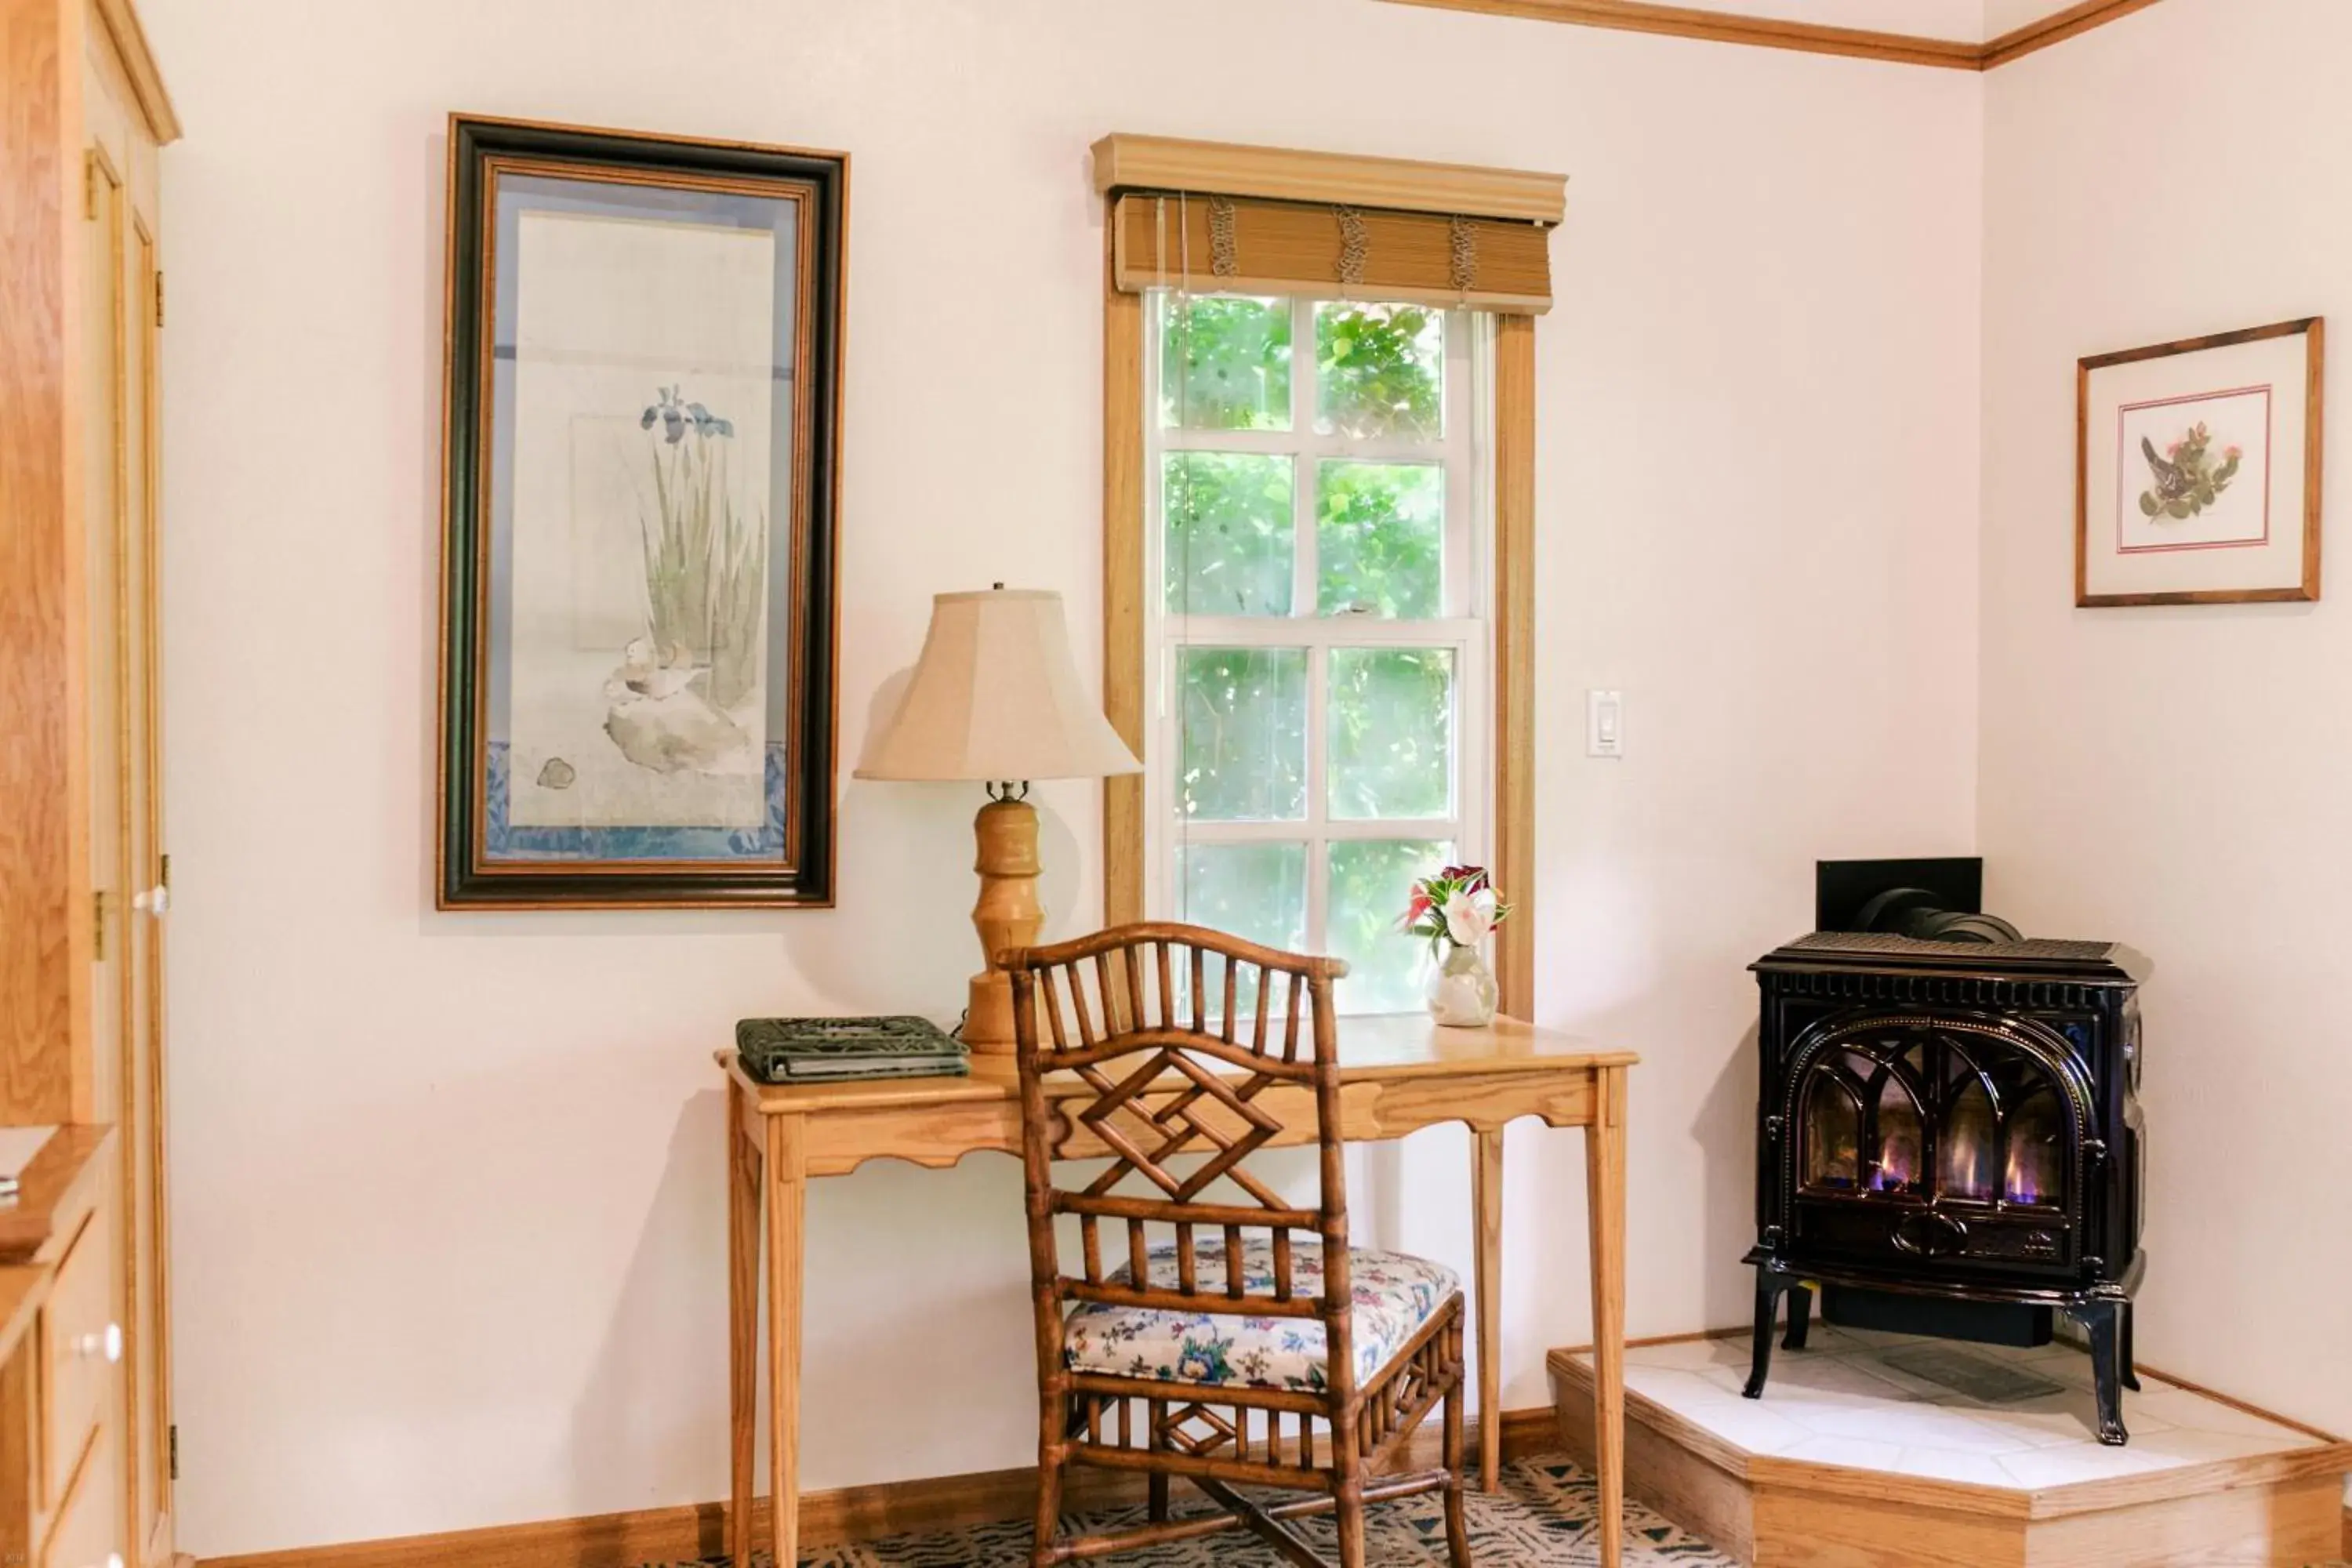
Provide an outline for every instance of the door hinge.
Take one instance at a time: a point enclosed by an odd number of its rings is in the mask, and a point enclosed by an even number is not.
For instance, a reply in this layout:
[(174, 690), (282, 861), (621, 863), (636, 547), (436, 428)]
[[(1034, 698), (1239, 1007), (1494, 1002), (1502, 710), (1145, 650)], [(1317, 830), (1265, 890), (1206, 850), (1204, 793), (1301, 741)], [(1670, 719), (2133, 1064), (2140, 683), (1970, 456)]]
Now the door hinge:
[(164, 274), (160, 268), (155, 272), (154, 284), (154, 324), (159, 330), (165, 325), (164, 288)]
[(158, 883), (168, 889), (170, 885), (171, 867), (171, 858), (169, 852), (159, 855)]
[(179, 1447), (176, 1424), (167, 1427), (168, 1479), (175, 1481), (179, 1479)]
[(107, 908), (107, 896), (104, 890), (93, 891), (93, 935), (95, 962), (104, 962), (106, 957)]
[(100, 174), (96, 155), (92, 153), (85, 155), (84, 217), (86, 221), (94, 221), (99, 216), (98, 186)]

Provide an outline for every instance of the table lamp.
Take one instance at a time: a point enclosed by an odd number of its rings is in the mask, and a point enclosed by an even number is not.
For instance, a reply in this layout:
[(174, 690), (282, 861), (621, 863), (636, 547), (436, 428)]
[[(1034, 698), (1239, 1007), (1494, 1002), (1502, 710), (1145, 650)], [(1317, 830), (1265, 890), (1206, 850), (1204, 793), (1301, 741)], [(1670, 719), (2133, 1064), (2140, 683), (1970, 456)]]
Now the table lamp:
[(1014, 1047), (1011, 984), (995, 961), (1000, 951), (1033, 942), (1045, 920), (1035, 887), (1040, 869), (1037, 815), (1024, 798), (1034, 779), (1100, 777), (1141, 772), (1141, 765), (1082, 689), (1068, 642), (1061, 596), (1053, 591), (1007, 590), (1000, 584), (989, 591), (938, 594), (923, 648), (899, 708), (855, 773), (862, 779), (984, 783), (990, 797), (975, 818), (980, 894), (972, 914), (983, 950), (984, 968), (971, 978), (961, 1039), (975, 1052), (1010, 1052)]

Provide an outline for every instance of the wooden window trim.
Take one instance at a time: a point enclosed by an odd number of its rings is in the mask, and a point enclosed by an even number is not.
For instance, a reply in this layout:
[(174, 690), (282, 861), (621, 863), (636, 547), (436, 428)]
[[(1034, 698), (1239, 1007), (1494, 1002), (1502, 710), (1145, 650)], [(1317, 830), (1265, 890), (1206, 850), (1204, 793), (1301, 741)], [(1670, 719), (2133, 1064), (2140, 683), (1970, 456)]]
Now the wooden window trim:
[[(1496, 931), (1496, 965), (1504, 1013), (1525, 1019), (1533, 1014), (1535, 930), (1533, 719), (1535, 372), (1533, 318), (1502, 315), (1495, 325), (1492, 641), (1493, 874), (1517, 910)], [(1104, 214), (1104, 627), (1105, 711), (1112, 725), (1138, 755), (1144, 753), (1146, 676), (1145, 621), (1144, 297), (1118, 289), (1111, 197), (1107, 195)], [(1143, 778), (1130, 774), (1104, 781), (1105, 921), (1119, 923), (1144, 919), (1146, 832)]]

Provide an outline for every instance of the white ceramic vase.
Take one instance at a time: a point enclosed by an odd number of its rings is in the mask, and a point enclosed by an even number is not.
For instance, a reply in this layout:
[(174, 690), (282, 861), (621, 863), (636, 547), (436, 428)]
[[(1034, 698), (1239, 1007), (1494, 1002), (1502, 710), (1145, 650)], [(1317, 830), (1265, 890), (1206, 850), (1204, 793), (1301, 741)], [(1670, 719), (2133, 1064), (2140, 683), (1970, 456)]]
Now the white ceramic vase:
[(1428, 1009), (1434, 1021), (1444, 1026), (1479, 1027), (1493, 1021), (1498, 1003), (1497, 984), (1477, 948), (1454, 944), (1448, 941), (1444, 960), (1430, 973), (1425, 992)]

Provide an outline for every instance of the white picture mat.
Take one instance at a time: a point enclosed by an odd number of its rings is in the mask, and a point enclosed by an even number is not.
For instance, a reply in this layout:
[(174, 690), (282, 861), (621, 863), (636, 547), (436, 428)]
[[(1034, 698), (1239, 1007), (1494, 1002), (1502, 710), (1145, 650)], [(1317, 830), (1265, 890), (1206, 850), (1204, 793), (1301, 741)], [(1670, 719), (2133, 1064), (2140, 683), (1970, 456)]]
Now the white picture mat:
[[(723, 766), (657, 773), (628, 761), (607, 733), (607, 684), (646, 619), (638, 511), (652, 500), (649, 463), (664, 427), (641, 428), (641, 413), (668, 385), (732, 422), (726, 479), (737, 507), (765, 510), (773, 384), (775, 235), (766, 229), (526, 210), (518, 226), (512, 512), (512, 629), (509, 687), (509, 820), (522, 826), (671, 826), (757, 827), (765, 821), (765, 683), (728, 712), (747, 742)], [(534, 787), (542, 769), (559, 757), (572, 772), (562, 790)]]
[[(2091, 596), (2297, 588), (2304, 580), (2308, 336), (2297, 334), (2092, 369), (2087, 379), (2084, 418), (2084, 589)], [(2160, 455), (2202, 415), (2209, 424), (2216, 454), (2229, 444), (2242, 447), (2242, 470), (2201, 518), (2149, 525), (2138, 500), (2153, 480), (2138, 439), (2147, 434)], [(2267, 426), (2258, 432), (2246, 416), (2259, 405), (2267, 408)], [(2205, 548), (2147, 548), (2166, 542)]]

